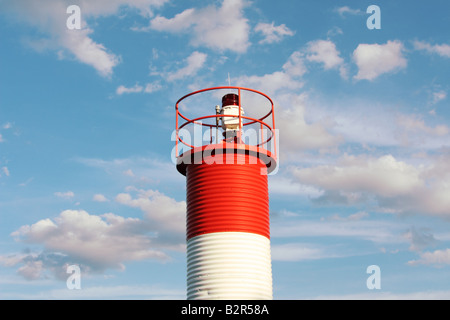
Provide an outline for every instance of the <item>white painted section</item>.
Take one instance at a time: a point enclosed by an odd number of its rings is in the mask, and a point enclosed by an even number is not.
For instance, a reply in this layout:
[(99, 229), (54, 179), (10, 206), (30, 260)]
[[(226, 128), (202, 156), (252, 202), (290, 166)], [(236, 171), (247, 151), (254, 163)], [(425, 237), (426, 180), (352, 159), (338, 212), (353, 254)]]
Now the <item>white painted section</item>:
[(270, 241), (267, 237), (257, 234), (241, 232), (218, 232), (200, 235), (189, 239), (187, 243), (187, 299), (222, 300), (269, 300), (273, 298)]
[[(232, 116), (230, 117), (222, 117), (222, 129), (227, 130), (237, 130), (239, 126), (239, 106), (231, 105), (227, 105), (229, 106), (224, 106), (221, 110), (221, 115), (228, 116)], [(241, 108), (241, 116), (243, 116), (244, 115), (244, 111), (242, 107)], [(242, 124), (241, 122), (241, 126), (242, 128)]]

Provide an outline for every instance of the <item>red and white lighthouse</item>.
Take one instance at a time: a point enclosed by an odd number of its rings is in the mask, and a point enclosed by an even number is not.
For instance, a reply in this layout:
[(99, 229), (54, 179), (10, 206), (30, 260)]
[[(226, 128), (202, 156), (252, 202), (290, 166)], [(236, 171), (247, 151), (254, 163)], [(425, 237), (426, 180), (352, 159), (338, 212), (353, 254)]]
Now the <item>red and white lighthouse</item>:
[[(187, 299), (218, 299), (222, 300), (235, 299), (272, 299), (272, 276), (270, 242), (268, 175), (277, 167), (274, 110), (273, 101), (265, 94), (252, 89), (228, 86), (205, 89), (191, 93), (181, 98), (176, 104), (176, 140), (175, 153), (177, 160), (177, 170), (186, 176), (187, 215), (186, 219), (187, 235)], [(216, 106), (214, 114), (199, 117), (192, 119), (181, 113), (181, 102), (186, 103), (187, 98), (209, 92), (216, 94), (222, 90), (228, 90), (222, 98), (222, 105)], [(242, 105), (243, 93), (261, 98), (265, 102), (255, 107), (264, 114), (258, 118), (244, 116), (246, 107)], [(202, 135), (201, 143), (193, 143), (188, 126), (196, 126), (202, 128), (193, 132)]]

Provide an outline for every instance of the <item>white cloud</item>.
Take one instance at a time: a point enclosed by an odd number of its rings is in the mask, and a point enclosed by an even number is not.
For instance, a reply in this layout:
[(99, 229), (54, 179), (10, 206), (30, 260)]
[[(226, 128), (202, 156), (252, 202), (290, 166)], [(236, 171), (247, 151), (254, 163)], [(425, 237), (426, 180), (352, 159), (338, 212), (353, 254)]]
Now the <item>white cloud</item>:
[(246, 52), (250, 44), (249, 39), (249, 26), (247, 20), (243, 15), (243, 10), (246, 5), (246, 1), (242, 0), (223, 0), (221, 7), (210, 6), (200, 9), (187, 9), (180, 13), (169, 19), (161, 16), (158, 16), (152, 19), (148, 28), (143, 28), (140, 30), (146, 30), (150, 29), (175, 33), (187, 33), (190, 37), (191, 44), (195, 46), (205, 46), (212, 49), (220, 51), (228, 50), (240, 53)]
[(64, 34), (60, 35), (59, 44), (73, 54), (77, 60), (95, 68), (102, 77), (111, 77), (113, 68), (120, 63), (121, 58), (109, 52), (103, 45), (95, 42), (88, 36), (94, 31), (90, 29), (85, 29), (81, 30), (64, 30)]
[(304, 55), (301, 51), (296, 51), (291, 54), (291, 55), (288, 60), (282, 67), (283, 71), (289, 75), (293, 77), (300, 77), (304, 75), (307, 71), (307, 69), (304, 62)]
[(414, 251), (421, 251), (425, 248), (429, 246), (436, 245), (437, 241), (433, 235), (429, 230), (424, 228), (416, 229), (415, 227), (411, 227), (407, 232), (402, 235), (411, 243), (409, 250)]
[(150, 26), (145, 28), (137, 29), (133, 29), (136, 31), (145, 31), (151, 29), (161, 31), (173, 32), (175, 33), (179, 32), (183, 32), (185, 28), (191, 27), (194, 23), (194, 15), (196, 14), (196, 10), (193, 8), (187, 9), (181, 13), (177, 14), (172, 18), (168, 19), (159, 15), (150, 21)]
[[(280, 144), (280, 151), (283, 155), (286, 155), (307, 150), (319, 150), (324, 151), (334, 149), (342, 142), (342, 138), (338, 135), (334, 135), (329, 132), (327, 126), (330, 124), (319, 121), (312, 123), (306, 122), (306, 102), (307, 98), (305, 94), (299, 94), (291, 93), (302, 87), (303, 82), (297, 79), (291, 77), (287, 72), (277, 71), (273, 73), (260, 76), (243, 76), (235, 80), (238, 86), (249, 87), (254, 88), (270, 95), (274, 101), (276, 113), (276, 127), (279, 128)], [(245, 105), (244, 108), (248, 114), (254, 114), (257, 104), (253, 105)], [(308, 139), (303, 139), (298, 137), (308, 137)]]
[(5, 166), (2, 167), (2, 171), (6, 176), (10, 176), (10, 172), (8, 168)]
[(272, 24), (266, 23), (258, 23), (254, 29), (257, 32), (262, 33), (263, 37), (265, 38), (259, 41), (259, 44), (280, 42), (285, 36), (293, 36), (294, 32), (291, 30), (284, 24), (277, 26), (274, 25), (274, 22), (270, 23)]
[(369, 214), (367, 212), (363, 211), (360, 211), (358, 212), (345, 217), (340, 216), (342, 215), (337, 214), (333, 215), (329, 218), (330, 220), (343, 221), (356, 221), (369, 217)]
[(151, 83), (147, 83), (144, 89), (144, 92), (147, 93), (152, 93), (161, 90), (162, 88), (161, 84), (157, 81)]
[(399, 115), (397, 118), (398, 125), (408, 131), (415, 131), (421, 133), (425, 133), (431, 135), (442, 136), (446, 135), (450, 132), (449, 128), (445, 125), (438, 125), (434, 127), (427, 126), (422, 118), (417, 115)]
[(269, 186), (269, 190), (270, 194), (295, 195), (306, 196), (310, 197), (315, 198), (319, 197), (323, 192), (317, 188), (308, 185), (304, 185), (297, 183), (286, 177), (281, 176), (279, 173), (271, 178)]
[(270, 95), (275, 95), (281, 92), (289, 92), (296, 91), (304, 86), (304, 84), (301, 78), (307, 71), (306, 66), (305, 68), (303, 53), (299, 51), (294, 51), (279, 71), (275, 71), (269, 74), (260, 75), (241, 76), (232, 80), (239, 86), (249, 87), (263, 92)]
[(132, 87), (127, 87), (123, 85), (120, 85), (116, 90), (116, 94), (120, 95), (124, 94), (135, 93), (139, 93), (143, 92), (146, 93), (152, 93), (157, 91), (161, 89), (162, 87), (158, 80), (155, 82), (151, 83), (147, 83), (144, 87), (138, 84), (136, 84)]
[(333, 36), (340, 35), (344, 34), (344, 33), (341, 28), (340, 28), (336, 26), (332, 27), (329, 31), (328, 29), (327, 36), (327, 37), (331, 37)]
[(445, 58), (450, 58), (450, 45), (446, 44), (437, 45), (432, 45), (426, 42), (422, 41), (414, 41), (413, 44), (415, 49), (418, 50), (422, 50), (428, 52), (426, 53), (435, 54)]
[(186, 66), (178, 70), (173, 72), (169, 72), (166, 76), (167, 81), (173, 81), (188, 77), (192, 77), (202, 68), (205, 63), (208, 55), (197, 51), (194, 51), (186, 60)]
[(287, 90), (291, 91), (303, 87), (304, 82), (294, 78), (286, 72), (282, 71), (276, 71), (270, 74), (265, 74), (261, 76), (254, 75), (248, 76), (241, 76), (233, 80), (233, 84), (234, 83), (239, 86), (249, 87), (254, 89), (259, 90), (267, 94), (272, 95), (278, 91)]
[(344, 16), (346, 14), (354, 15), (358, 15), (364, 13), (359, 9), (353, 9), (347, 6), (343, 6), (338, 8), (334, 10), (340, 14), (338, 15)]
[[(281, 69), (272, 73), (259, 76), (255, 75), (247, 76), (242, 76), (232, 80), (239, 86), (254, 88), (268, 94), (274, 100), (276, 113), (276, 125), (279, 129), (281, 147), (279, 152), (292, 153), (310, 149), (319, 149), (323, 150), (335, 148), (342, 140), (339, 135), (333, 135), (329, 133), (328, 129), (332, 126), (329, 122), (325, 123), (321, 121), (310, 123), (306, 120), (307, 95), (303, 93), (298, 93), (304, 84), (302, 77), (307, 71), (305, 64), (305, 54), (301, 51), (295, 51), (291, 55)], [(308, 137), (308, 139), (302, 139), (298, 137)], [(247, 110), (248, 106), (243, 106)], [(250, 112), (255, 111), (250, 108)]]
[(129, 158), (123, 158), (107, 160), (95, 158), (77, 158), (76, 161), (84, 165), (102, 170), (115, 177), (121, 180), (126, 176), (126, 183), (129, 183), (130, 176), (125, 174), (125, 172), (134, 174), (133, 182), (146, 185), (150, 184), (154, 185), (164, 181), (164, 183), (177, 185), (183, 182), (184, 177), (175, 170), (172, 162), (163, 162), (157, 158), (147, 157), (131, 157)]
[(432, 104), (435, 104), (441, 101), (446, 99), (447, 95), (447, 94), (444, 90), (440, 90), (432, 93)]
[(129, 169), (125, 171), (124, 170), (123, 174), (130, 177), (134, 177), (135, 176), (134, 172), (130, 169)]
[(339, 68), (341, 77), (346, 78), (347, 76), (347, 69), (344, 64), (344, 60), (340, 56), (340, 52), (336, 48), (335, 44), (329, 40), (316, 40), (308, 43), (306, 49), (306, 59), (313, 62), (322, 63), (325, 70), (334, 69)]
[(333, 164), (322, 165), (306, 168), (294, 168), (291, 173), (301, 184), (308, 185), (318, 188), (325, 193), (312, 201), (319, 203), (337, 203), (348, 205), (376, 202), (378, 206), (378, 210), (386, 212), (403, 213), (417, 213), (444, 217), (448, 217), (450, 210), (450, 176), (449, 155), (442, 155), (436, 158), (426, 159), (429, 164), (418, 164), (414, 165), (398, 160), (391, 155), (385, 155), (378, 158), (363, 155), (357, 156), (344, 155)]
[[(297, 95), (293, 94), (286, 94), (282, 96), (279, 96), (277, 102), (283, 107), (278, 109), (277, 118), (277, 125), (280, 129), (280, 152), (287, 153), (293, 153), (304, 150), (321, 150), (332, 149), (336, 147), (342, 142), (342, 138), (338, 135), (331, 134), (329, 130), (332, 126), (332, 124), (319, 121), (315, 122), (309, 122), (306, 120), (307, 104), (307, 96), (304, 94)], [(301, 137), (309, 137), (306, 139)]]
[(272, 73), (259, 76), (255, 75), (249, 76), (242, 76), (234, 80), (238, 85), (247, 86), (260, 90), (270, 95), (274, 95), (281, 92), (286, 93), (298, 93), (298, 89), (302, 88), (304, 84), (301, 78), (308, 70), (305, 61), (314, 62), (322, 64), (325, 70), (332, 69), (339, 69), (342, 77), (346, 77), (346, 67), (344, 61), (340, 56), (340, 54), (333, 42), (328, 40), (318, 40), (309, 42), (305, 48), (301, 50), (293, 52), (280, 70)]
[(95, 194), (93, 197), (93, 201), (100, 202), (108, 202), (109, 200), (102, 194)]
[(67, 261), (66, 256), (60, 253), (47, 253), (49, 252), (39, 254), (31, 253), (10, 254), (6, 256), (0, 256), (0, 264), (9, 267), (21, 266), (17, 269), (17, 273), (28, 280), (36, 280), (40, 278), (47, 278), (49, 273), (62, 280), (67, 278), (67, 274), (64, 267)]
[[(88, 0), (81, 0), (80, 4), (80, 8), (82, 8), (83, 12), (87, 12), (89, 15), (96, 16), (117, 14), (121, 8), (125, 7), (134, 8), (139, 10), (141, 15), (148, 16), (154, 16), (153, 9), (159, 8), (169, 1), (167, 0), (98, 0), (94, 1)], [(72, 3), (73, 1), (68, 0), (67, 3)]]
[[(170, 258), (153, 244), (155, 238), (148, 235), (148, 231), (155, 230), (147, 222), (136, 218), (125, 218), (111, 213), (107, 213), (100, 216), (90, 214), (83, 210), (65, 210), (57, 217), (53, 219), (43, 219), (31, 225), (24, 225), (11, 234), (16, 240), (30, 243), (43, 245), (46, 252), (58, 252), (65, 256), (64, 263), (52, 263), (58, 265), (60, 270), (69, 261), (73, 264), (81, 265), (86, 271), (102, 271), (108, 268), (124, 269), (123, 262), (147, 259), (155, 259), (164, 261)], [(35, 256), (32, 260), (28, 255), (27, 259), (21, 259), (20, 262), (24, 264), (20, 269), (24, 276), (35, 279), (41, 276), (47, 267), (43, 264), (43, 259)]]
[[(450, 128), (446, 124), (438, 122), (436, 117), (428, 117), (415, 113), (401, 113), (394, 104), (369, 101), (356, 97), (341, 99), (335, 103), (329, 99), (325, 99), (317, 97), (307, 103), (308, 107), (307, 120), (316, 123), (328, 119), (330, 123), (326, 129), (335, 136), (341, 136), (347, 144), (358, 144), (368, 151), (380, 147), (405, 147), (417, 149), (417, 152), (427, 150), (435, 150), (450, 145)], [(366, 107), (370, 104), (371, 108)]]
[(436, 250), (432, 252), (428, 252), (420, 253), (420, 259), (416, 260), (412, 260), (407, 263), (410, 265), (420, 265), (418, 264), (433, 265), (438, 266), (438, 267), (446, 265), (450, 265), (450, 249), (447, 249), (443, 250)]
[(68, 192), (55, 192), (54, 195), (60, 198), (66, 199), (70, 199), (74, 197), (75, 196), (74, 192), (70, 191), (66, 191)]
[(387, 41), (387, 44), (359, 44), (353, 53), (353, 58), (358, 68), (358, 73), (354, 78), (358, 80), (372, 80), (385, 73), (390, 73), (397, 72), (398, 70), (406, 68), (407, 62), (403, 55), (404, 47), (400, 41)]
[(93, 30), (86, 23), (87, 19), (117, 14), (121, 8), (125, 6), (138, 9), (143, 15), (152, 16), (152, 8), (158, 8), (168, 0), (118, 0), (108, 1), (104, 0), (94, 1), (82, 0), (78, 2), (81, 13), (81, 30), (69, 30), (66, 25), (66, 21), (69, 16), (66, 12), (67, 7), (73, 4), (73, 1), (67, 0), (60, 1), (44, 0), (38, 2), (31, 0), (19, 0), (14, 1), (0, 2), (0, 8), (5, 12), (9, 12), (18, 17), (20, 21), (35, 26), (49, 37), (38, 39), (30, 39), (28, 42), (31, 46), (39, 51), (48, 49), (57, 52), (60, 58), (65, 58), (68, 54), (80, 62), (92, 66), (102, 77), (111, 77), (114, 67), (120, 63), (120, 57), (108, 51), (105, 46), (94, 41), (91, 37)]
[(307, 54), (306, 59), (312, 61), (324, 64), (324, 68), (327, 69), (335, 68), (336, 67), (343, 63), (343, 59), (339, 56), (339, 52), (336, 48), (335, 44), (329, 40), (316, 40), (308, 43), (306, 50)]
[(125, 93), (138, 93), (143, 91), (143, 87), (137, 84), (136, 84), (132, 87), (126, 87), (122, 85), (119, 86), (116, 90), (116, 94), (121, 95)]
[(183, 201), (179, 202), (157, 191), (151, 190), (137, 190), (137, 197), (134, 199), (130, 193), (121, 193), (116, 196), (116, 202), (125, 205), (141, 209), (145, 215), (145, 219), (152, 222), (153, 227), (162, 234), (165, 232), (168, 234), (170, 233), (178, 236), (185, 233), (185, 225), (186, 203)]
[(364, 219), (366, 215), (358, 216), (358, 215), (353, 218), (348, 217), (339, 219), (333, 217), (329, 219), (312, 220), (306, 219), (285, 219), (274, 222), (271, 228), (271, 237), (276, 238), (307, 237), (322, 237), (351, 238), (364, 240), (379, 244), (407, 243), (407, 240), (398, 233), (405, 228), (400, 224), (394, 224), (389, 221)]
[(296, 261), (313, 260), (334, 257), (339, 256), (335, 253), (328, 253), (322, 248), (308, 244), (298, 243), (290, 243), (277, 245), (272, 244), (271, 249), (271, 256), (274, 261)]
[(5, 141), (1, 133), (0, 135), (0, 143), (4, 142)]
[(371, 192), (383, 196), (393, 196), (405, 194), (411, 192), (417, 188), (422, 186), (423, 182), (420, 177), (420, 172), (416, 167), (397, 160), (392, 155), (388, 155), (378, 158), (371, 158), (351, 156), (345, 156), (341, 158), (336, 166), (324, 165), (312, 168), (295, 169), (293, 173), (302, 183), (315, 185), (327, 190)]

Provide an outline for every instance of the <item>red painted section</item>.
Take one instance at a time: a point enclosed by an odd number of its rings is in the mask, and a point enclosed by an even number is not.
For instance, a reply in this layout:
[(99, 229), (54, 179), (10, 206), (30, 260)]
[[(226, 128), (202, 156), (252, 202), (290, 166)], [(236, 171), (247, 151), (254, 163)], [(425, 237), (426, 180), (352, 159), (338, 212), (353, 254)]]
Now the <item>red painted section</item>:
[(227, 94), (222, 97), (222, 106), (234, 105), (239, 106), (239, 96), (235, 94)]
[(253, 155), (245, 154), (234, 154), (234, 164), (227, 162), (223, 164), (207, 164), (208, 158), (203, 159), (203, 164), (188, 164), (186, 168), (187, 188), (187, 240), (201, 234), (217, 232), (248, 232), (262, 235), (270, 239), (269, 210), (269, 203), (267, 175), (260, 173), (267, 166)]

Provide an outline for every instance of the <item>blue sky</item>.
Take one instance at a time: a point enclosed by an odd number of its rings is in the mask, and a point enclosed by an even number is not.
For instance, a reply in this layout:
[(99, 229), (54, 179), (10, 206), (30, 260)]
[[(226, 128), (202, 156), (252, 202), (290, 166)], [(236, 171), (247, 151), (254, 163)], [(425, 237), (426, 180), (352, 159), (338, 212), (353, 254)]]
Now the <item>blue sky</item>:
[[(280, 145), (279, 172), (269, 177), (274, 299), (307, 299), (450, 298), (450, 127), (449, 82), (450, 52), (448, 2), (434, 0), (421, 4), (398, 1), (281, 1), (245, 0), (204, 1), (134, 0), (59, 1), (0, 0), (0, 278), (0, 299), (185, 299), (185, 177), (177, 172), (170, 156), (174, 143), (171, 138), (175, 125), (175, 102), (190, 91), (229, 84), (247, 87), (262, 91), (273, 98)], [(81, 268), (81, 290), (68, 290), (66, 266), (75, 264)], [(366, 284), (370, 264), (380, 266), (381, 289), (369, 290)], [(372, 14), (365, 11), (371, 5), (379, 6), (381, 29), (368, 29), (366, 22)], [(80, 7), (80, 29), (68, 29), (72, 10), (66, 13), (70, 4)], [(201, 113), (212, 114), (214, 105), (204, 105)]]

